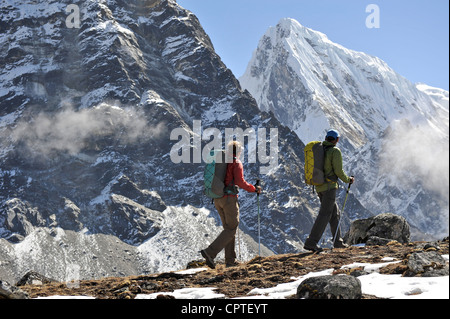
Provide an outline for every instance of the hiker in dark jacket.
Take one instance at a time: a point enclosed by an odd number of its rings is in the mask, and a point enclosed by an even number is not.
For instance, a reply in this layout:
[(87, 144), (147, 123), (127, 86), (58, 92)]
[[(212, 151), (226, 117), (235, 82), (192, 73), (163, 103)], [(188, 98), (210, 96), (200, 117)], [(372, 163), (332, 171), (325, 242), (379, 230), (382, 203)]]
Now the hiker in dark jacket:
[(329, 222), (333, 238), (337, 235), (334, 246), (336, 248), (342, 248), (348, 246), (343, 243), (338, 227), (340, 212), (336, 202), (336, 195), (338, 187), (337, 179), (341, 179), (345, 183), (354, 183), (354, 178), (346, 175), (343, 169), (343, 164), (341, 150), (335, 146), (339, 140), (339, 133), (335, 130), (329, 130), (323, 143), (325, 147), (325, 155), (324, 172), (327, 182), (315, 187), (321, 203), (320, 211), (312, 228), (309, 236), (305, 242), (304, 248), (316, 252), (322, 251), (318, 244)]
[(235, 248), (235, 237), (239, 222), (239, 209), (238, 196), (237, 192), (233, 191), (234, 185), (249, 192), (255, 192), (259, 194), (261, 191), (261, 187), (256, 187), (246, 182), (244, 177), (243, 164), (239, 159), (242, 149), (241, 143), (234, 141), (228, 145), (230, 152), (233, 151), (233, 162), (227, 165), (227, 171), (225, 179), (225, 189), (229, 191), (225, 196), (214, 200), (214, 204), (220, 216), (223, 226), (223, 230), (209, 247), (201, 251), (202, 256), (204, 257), (208, 266), (215, 269), (214, 259), (221, 250), (225, 248), (225, 262), (227, 267), (237, 266)]

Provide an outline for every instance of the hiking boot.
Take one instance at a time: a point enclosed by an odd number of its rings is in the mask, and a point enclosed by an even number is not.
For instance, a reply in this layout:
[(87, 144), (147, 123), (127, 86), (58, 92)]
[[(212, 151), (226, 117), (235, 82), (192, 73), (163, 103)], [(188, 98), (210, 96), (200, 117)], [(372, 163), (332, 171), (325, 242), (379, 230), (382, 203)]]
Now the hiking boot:
[(338, 241), (334, 244), (334, 248), (347, 248), (350, 247), (346, 244), (342, 242), (344, 241)]
[(305, 244), (304, 247), (304, 249), (311, 251), (315, 253), (320, 252), (324, 251), (323, 250), (322, 248), (316, 245), (310, 246), (309, 246)]
[(205, 250), (201, 250), (200, 252), (201, 254), (205, 259), (206, 265), (213, 269), (215, 269), (215, 264), (213, 259), (207, 254)]
[(239, 262), (235, 261), (234, 262), (230, 262), (226, 263), (226, 268), (235, 267), (239, 266), (240, 264)]

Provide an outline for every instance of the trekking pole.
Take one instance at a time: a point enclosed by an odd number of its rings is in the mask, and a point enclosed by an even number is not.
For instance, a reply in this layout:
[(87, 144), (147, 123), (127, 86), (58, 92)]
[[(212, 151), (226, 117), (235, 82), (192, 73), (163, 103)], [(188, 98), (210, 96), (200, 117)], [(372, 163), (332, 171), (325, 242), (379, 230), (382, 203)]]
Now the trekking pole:
[[(333, 247), (334, 247), (336, 240), (338, 236), (337, 236), (340, 232), (340, 227), (341, 221), (343, 218), (344, 211), (345, 207), (348, 197), (351, 185), (353, 184), (351, 183), (349, 183), (349, 185), (347, 189), (345, 198), (343, 206), (341, 212), (338, 224), (334, 237), (333, 243)], [(355, 176), (351, 176), (352, 178)]]
[[(260, 206), (259, 193), (257, 193), (257, 201), (258, 213), (257, 217), (258, 219), (258, 242), (259, 252), (259, 256), (261, 256), (260, 236)], [(260, 186), (260, 179), (257, 179), (255, 186), (258, 187)]]

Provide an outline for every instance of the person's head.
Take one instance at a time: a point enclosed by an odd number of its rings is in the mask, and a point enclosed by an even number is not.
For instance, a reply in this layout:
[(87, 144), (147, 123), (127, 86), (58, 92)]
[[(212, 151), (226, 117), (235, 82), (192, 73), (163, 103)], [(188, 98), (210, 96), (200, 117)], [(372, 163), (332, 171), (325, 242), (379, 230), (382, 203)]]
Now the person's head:
[(233, 154), (233, 157), (239, 158), (239, 157), (241, 153), (243, 148), (241, 143), (237, 141), (231, 141), (228, 145), (228, 151)]
[(329, 142), (334, 143), (336, 144), (339, 140), (340, 135), (338, 131), (333, 129), (332, 129), (328, 131), (326, 135), (325, 140)]

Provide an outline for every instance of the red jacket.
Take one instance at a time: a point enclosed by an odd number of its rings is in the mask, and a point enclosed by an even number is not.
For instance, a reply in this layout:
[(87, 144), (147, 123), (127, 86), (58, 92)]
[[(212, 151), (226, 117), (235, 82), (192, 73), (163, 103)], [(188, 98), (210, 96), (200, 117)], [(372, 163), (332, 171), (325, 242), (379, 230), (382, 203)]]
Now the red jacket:
[[(234, 179), (234, 184), (243, 189), (249, 192), (255, 192), (256, 190), (255, 186), (246, 182), (244, 176), (243, 166), (242, 162), (238, 159), (234, 159), (233, 163), (229, 163), (227, 166), (227, 171), (225, 181), (225, 186), (229, 186), (233, 184), (233, 177)], [(235, 195), (227, 195), (230, 196), (237, 196)]]

